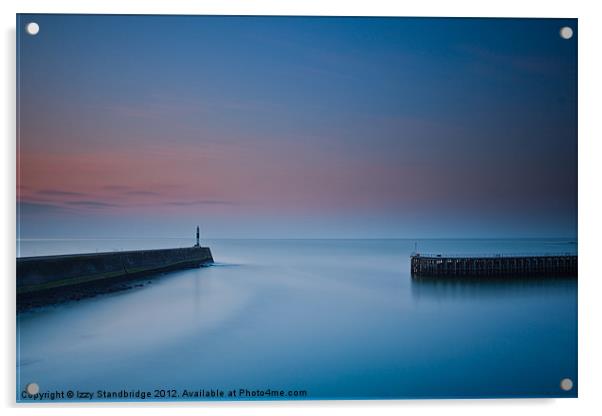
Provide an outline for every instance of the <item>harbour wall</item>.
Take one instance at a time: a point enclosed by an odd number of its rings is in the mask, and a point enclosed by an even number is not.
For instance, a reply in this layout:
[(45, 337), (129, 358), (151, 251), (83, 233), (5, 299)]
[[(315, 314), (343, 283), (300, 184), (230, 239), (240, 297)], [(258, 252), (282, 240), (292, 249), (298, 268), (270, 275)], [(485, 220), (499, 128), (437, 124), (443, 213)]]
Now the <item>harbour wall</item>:
[(209, 247), (195, 247), (186, 248), (164, 249), (98, 253), (17, 258), (17, 297), (25, 297), (51, 291), (58, 291), (79, 286), (115, 282), (153, 273), (186, 268), (200, 267), (201, 265), (214, 262)]
[(424, 255), (416, 254), (411, 256), (411, 273), (413, 277), (488, 277), (492, 276), (501, 277), (577, 277), (578, 263), (578, 256), (573, 254), (561, 255), (515, 256), (465, 257), (448, 257), (440, 255)]

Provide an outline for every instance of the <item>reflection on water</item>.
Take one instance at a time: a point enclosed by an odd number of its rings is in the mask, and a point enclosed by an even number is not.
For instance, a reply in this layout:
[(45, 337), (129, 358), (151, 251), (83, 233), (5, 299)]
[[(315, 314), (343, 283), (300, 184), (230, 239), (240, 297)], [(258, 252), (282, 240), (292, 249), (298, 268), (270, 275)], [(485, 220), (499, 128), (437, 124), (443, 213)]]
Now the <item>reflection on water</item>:
[[(152, 283), (126, 291), (38, 309), (18, 315), (18, 391), (33, 380), (45, 389), (211, 389), (307, 389), (309, 398), (496, 397), (575, 396), (577, 389), (565, 393), (559, 389), (559, 381), (567, 376), (577, 381), (577, 280), (536, 280), (496, 282), (416, 281), (409, 276), (409, 256), (414, 247), (414, 240), (218, 240), (210, 242), (216, 266), (168, 273), (152, 279)], [(473, 251), (549, 251), (549, 245), (565, 249), (563, 241), (430, 240), (418, 244), (430, 251)], [(21, 254), (61, 252), (61, 242), (23, 242)], [(174, 240), (122, 241), (124, 247), (156, 248), (174, 246)], [(83, 243), (82, 251), (103, 250), (103, 241)], [(62, 250), (69, 250), (76, 244), (68, 241)], [(111, 240), (104, 249), (118, 244)]]
[(555, 296), (563, 297), (571, 293), (576, 295), (576, 278), (566, 277), (554, 278), (550, 277), (518, 278), (511, 279), (490, 277), (486, 278), (460, 278), (456, 277), (438, 278), (419, 278), (413, 277), (411, 288), (413, 298), (417, 301), (426, 300), (450, 301), (455, 299), (459, 301), (482, 300), (489, 298), (500, 298), (535, 297), (543, 299)]

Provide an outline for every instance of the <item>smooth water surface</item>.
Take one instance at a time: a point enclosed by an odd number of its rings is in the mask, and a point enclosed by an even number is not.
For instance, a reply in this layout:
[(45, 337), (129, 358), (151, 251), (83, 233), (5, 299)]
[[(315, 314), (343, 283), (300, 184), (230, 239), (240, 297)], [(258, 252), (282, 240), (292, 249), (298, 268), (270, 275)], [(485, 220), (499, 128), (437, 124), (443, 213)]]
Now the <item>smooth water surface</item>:
[[(214, 266), (168, 273), (154, 278), (143, 287), (21, 313), (17, 317), (17, 399), (28, 382), (38, 382), (41, 391), (67, 391), (183, 389), (307, 390), (307, 399), (474, 397), (575, 397), (577, 393), (577, 279), (495, 281), (413, 281), (409, 274), (409, 257), (414, 248), (415, 240), (218, 240), (203, 242), (211, 247), (216, 262)], [(418, 240), (419, 251), (477, 254), (482, 253), (542, 253), (576, 251), (575, 244), (562, 240)], [(22, 240), (18, 248), (20, 256), (183, 246), (191, 244), (188, 240)], [(576, 383), (571, 392), (561, 391), (559, 382), (567, 376)]]

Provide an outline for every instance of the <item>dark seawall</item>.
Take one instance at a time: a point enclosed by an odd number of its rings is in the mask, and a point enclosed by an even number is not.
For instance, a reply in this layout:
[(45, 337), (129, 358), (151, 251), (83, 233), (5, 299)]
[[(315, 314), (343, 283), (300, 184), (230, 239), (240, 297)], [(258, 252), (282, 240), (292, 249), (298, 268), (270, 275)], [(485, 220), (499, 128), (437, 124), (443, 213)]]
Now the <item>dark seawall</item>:
[(506, 256), (470, 257), (452, 257), (437, 255), (424, 255), (416, 254), (411, 256), (411, 271), (412, 277), (530, 277), (577, 277), (578, 263), (578, 255), (570, 254), (562, 255)]
[(197, 267), (214, 262), (209, 247), (191, 247), (185, 248), (131, 251), (33, 257), (25, 257), (17, 258), (17, 298), (18, 302), (34, 298), (55, 297), (62, 292), (66, 293), (73, 289), (88, 286), (100, 286), (130, 279), (150, 274), (180, 269)]

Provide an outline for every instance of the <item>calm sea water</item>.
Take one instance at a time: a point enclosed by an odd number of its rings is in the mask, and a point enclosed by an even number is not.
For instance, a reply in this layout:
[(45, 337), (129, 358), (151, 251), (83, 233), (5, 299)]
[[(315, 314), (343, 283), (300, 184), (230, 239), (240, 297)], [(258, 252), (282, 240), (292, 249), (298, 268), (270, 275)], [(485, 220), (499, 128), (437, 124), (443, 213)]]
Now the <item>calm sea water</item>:
[[(38, 382), (41, 391), (98, 391), (175, 389), (179, 395), (182, 391), (217, 390), (305, 390), (307, 399), (475, 397), (573, 397), (577, 396), (577, 280), (522, 280), (503, 282), (417, 282), (409, 276), (409, 258), (416, 240), (218, 240), (203, 242), (211, 247), (216, 262), (214, 266), (168, 273), (152, 279), (152, 283), (134, 289), (25, 312), (17, 315), (17, 400), (27, 383)], [(575, 244), (564, 240), (418, 240), (418, 251), (456, 253), (509, 253), (576, 252)], [(25, 240), (18, 244), (19, 256), (185, 246), (191, 245), (190, 240)], [(560, 390), (560, 380), (566, 377), (572, 378), (576, 386), (570, 393)]]

